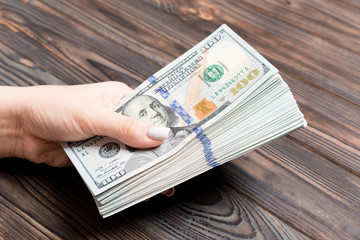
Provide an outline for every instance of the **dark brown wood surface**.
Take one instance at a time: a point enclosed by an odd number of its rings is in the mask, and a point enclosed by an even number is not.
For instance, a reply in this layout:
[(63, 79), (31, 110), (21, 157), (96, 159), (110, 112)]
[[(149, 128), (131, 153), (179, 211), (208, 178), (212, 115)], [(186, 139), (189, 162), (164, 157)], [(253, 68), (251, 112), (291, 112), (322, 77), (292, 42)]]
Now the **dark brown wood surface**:
[(158, 196), (107, 219), (100, 218), (91, 195), (74, 168), (53, 168), (18, 159), (2, 159), (0, 171), (0, 239), (360, 239), (360, 26), (360, 2), (356, 0), (282, 0), (278, 1), (242, 0), (196, 0), (190, 1), (156, 0), (0, 0), (0, 84), (20, 86), (47, 84), (81, 84), (106, 81), (122, 81), (134, 87), (207, 36), (223, 23), (227, 24), (266, 58), (276, 66), (291, 89), (309, 125), (228, 163), (178, 186), (173, 197)]

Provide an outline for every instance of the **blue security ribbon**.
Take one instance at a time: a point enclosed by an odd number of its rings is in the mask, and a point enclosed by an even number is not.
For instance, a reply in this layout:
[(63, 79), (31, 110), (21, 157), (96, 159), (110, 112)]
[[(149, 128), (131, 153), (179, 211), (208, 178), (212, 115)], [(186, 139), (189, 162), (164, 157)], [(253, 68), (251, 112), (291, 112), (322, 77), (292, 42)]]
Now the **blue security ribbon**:
[[(202, 143), (204, 155), (208, 166), (213, 167), (219, 166), (220, 164), (216, 162), (216, 159), (212, 151), (211, 145), (211, 141), (208, 137), (203, 131), (203, 129), (201, 126), (197, 126), (193, 128), (193, 131), (197, 134), (196, 137)], [(191, 116), (180, 104), (180, 103), (175, 100), (173, 100), (170, 104), (170, 105), (179, 116), (185, 121), (187, 125), (190, 125), (194, 120)], [(163, 98), (166, 99), (170, 96), (170, 92), (163, 88), (164, 87), (160, 87), (159, 86), (158, 91)], [(152, 85), (156, 84), (156, 77), (152, 75), (152, 76), (147, 79)]]
[(212, 151), (211, 145), (211, 141), (208, 137), (203, 131), (202, 127), (198, 126), (194, 128), (193, 129), (196, 134), (197, 134), (196, 138), (201, 142), (203, 146), (203, 150), (205, 158), (208, 163), (209, 166), (211, 167), (215, 167), (220, 165), (220, 164), (216, 162), (216, 159)]
[(190, 114), (175, 100), (173, 100), (170, 104), (170, 105), (180, 116), (187, 124), (188, 125), (189, 125), (194, 121)]

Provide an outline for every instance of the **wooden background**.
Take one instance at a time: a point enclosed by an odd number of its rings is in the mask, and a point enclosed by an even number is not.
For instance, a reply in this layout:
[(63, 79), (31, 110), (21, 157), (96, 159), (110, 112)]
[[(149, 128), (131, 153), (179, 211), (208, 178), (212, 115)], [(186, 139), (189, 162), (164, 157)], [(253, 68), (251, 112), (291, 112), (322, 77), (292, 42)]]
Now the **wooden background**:
[(45, 84), (81, 84), (113, 80), (122, 81), (134, 87), (207, 36), (224, 22), (278, 68), (291, 89), (310, 126), (294, 132), (177, 187), (174, 197), (158, 196), (107, 219), (100, 218), (91, 195), (74, 168), (53, 168), (18, 159), (1, 160), (0, 177), (0, 239), (238, 239), (360, 239), (360, 53), (360, 0), (275, 0), (271, 1), (249, 0), (189, 0), (185, 1), (161, 0), (0, 0), (0, 84), (23, 86)]

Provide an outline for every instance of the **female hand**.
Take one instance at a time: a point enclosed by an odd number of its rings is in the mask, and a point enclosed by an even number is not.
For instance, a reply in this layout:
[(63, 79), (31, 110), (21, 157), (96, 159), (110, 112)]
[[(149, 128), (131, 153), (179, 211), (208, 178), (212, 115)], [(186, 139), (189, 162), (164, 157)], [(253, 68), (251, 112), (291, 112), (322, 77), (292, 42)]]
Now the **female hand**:
[(65, 141), (79, 141), (97, 135), (102, 135), (114, 138), (130, 146), (138, 148), (147, 148), (156, 146), (162, 143), (166, 136), (162, 138), (161, 134), (167, 129), (157, 127), (152, 129), (152, 134), (154, 129), (160, 131), (160, 137), (149, 134), (150, 124), (115, 113), (114, 109), (121, 99), (133, 89), (119, 82), (105, 82), (101, 83), (73, 86), (46, 86), (24, 87), (0, 87), (0, 98), (1, 102), (0, 111), (0, 157), (15, 157), (24, 158), (37, 163), (45, 163), (52, 166), (66, 166), (71, 164), (68, 158), (58, 142)]

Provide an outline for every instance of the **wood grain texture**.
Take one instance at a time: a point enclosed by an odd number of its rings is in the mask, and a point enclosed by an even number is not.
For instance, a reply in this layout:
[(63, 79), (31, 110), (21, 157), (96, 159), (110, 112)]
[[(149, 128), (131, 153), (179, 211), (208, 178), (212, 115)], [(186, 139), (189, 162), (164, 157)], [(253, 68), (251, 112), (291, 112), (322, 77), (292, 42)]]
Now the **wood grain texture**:
[(307, 239), (307, 237), (285, 224), (276, 217), (246, 199), (232, 188), (223, 184), (216, 171), (205, 174), (188, 182), (177, 188), (175, 197), (169, 198), (158, 196), (146, 203), (142, 203), (119, 214), (109, 219), (102, 219), (98, 214), (93, 200), (74, 169), (56, 169), (44, 166), (37, 166), (22, 160), (11, 159), (12, 161), (5, 162), (1, 175), (1, 191), (0, 204), (3, 222), (1, 223), (3, 238), (8, 239), (61, 239), (65, 238), (88, 239), (165, 239), (176, 238), (189, 239), (193, 238), (206, 239), (216, 239), (222, 236), (232, 239), (260, 239), (265, 237), (269, 239)]
[(24, 86), (46, 84), (79, 84), (106, 81), (122, 81), (134, 87), (204, 38), (221, 24), (226, 23), (278, 68), (291, 89), (309, 125), (231, 162), (178, 186), (172, 199), (160, 196), (126, 210), (108, 219), (100, 219), (90, 194), (74, 168), (59, 169), (35, 165), (19, 159), (2, 160), (4, 164), (0, 171), (0, 238), (5, 239), (309, 239), (360, 239), (360, 53), (360, 3), (355, 0), (308, 1), (302, 0), (261, 1), (209, 0), (180, 1), (168, 0), (45, 0), (0, 0), (0, 85)]
[[(139, 224), (146, 229), (152, 229), (152, 237), (158, 239), (197, 239), (195, 238), (204, 239), (308, 239), (307, 237), (285, 224), (268, 212), (257, 206), (245, 198), (231, 186), (224, 184), (217, 171), (213, 171), (193, 179), (177, 188), (177, 195), (171, 199), (171, 204), (166, 204), (166, 208), (158, 204), (150, 206), (153, 209), (149, 210), (147, 206), (143, 206), (144, 211), (151, 213), (151, 217), (146, 221), (135, 216), (134, 220)], [(148, 223), (149, 219), (152, 224), (151, 228)]]
[(272, 212), (282, 211), (282, 217), (288, 221), (300, 225), (302, 230), (313, 232), (312, 236), (318, 239), (353, 239), (359, 232), (358, 224), (359, 220), (359, 178), (329, 162), (324, 165), (322, 157), (313, 155), (311, 151), (304, 149), (285, 138), (281, 138), (238, 160), (233, 161), (222, 168), (223, 178), (233, 185), (238, 181), (236, 188), (243, 189), (249, 197), (253, 198), (261, 205)]

